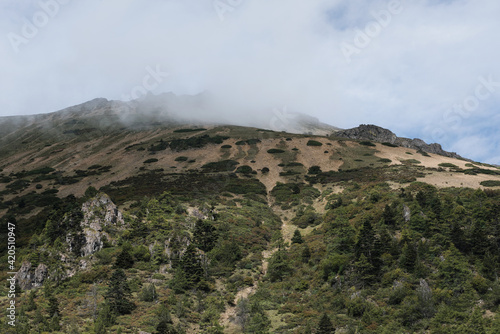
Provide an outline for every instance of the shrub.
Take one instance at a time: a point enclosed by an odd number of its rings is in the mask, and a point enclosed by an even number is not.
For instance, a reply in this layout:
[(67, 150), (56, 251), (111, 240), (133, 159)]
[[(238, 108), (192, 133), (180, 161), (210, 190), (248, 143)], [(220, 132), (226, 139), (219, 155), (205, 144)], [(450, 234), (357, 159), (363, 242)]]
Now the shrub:
[(398, 147), (398, 145), (390, 143), (391, 142), (384, 142), (381, 144), (389, 147)]
[(179, 129), (172, 131), (175, 133), (185, 133), (196, 132), (205, 131), (208, 129), (202, 128), (186, 128), (184, 129)]
[(190, 158), (184, 156), (180, 156), (176, 158), (175, 157), (175, 161), (182, 162), (186, 161)]
[(323, 144), (321, 142), (314, 140), (309, 140), (306, 145), (309, 146), (322, 146)]
[(500, 181), (496, 180), (485, 180), (487, 181), (482, 181), (480, 184), (485, 187), (495, 187), (500, 186)]
[(265, 168), (262, 168), (261, 172), (264, 173), (264, 174), (269, 172), (270, 171), (268, 167), (263, 167)]
[(420, 164), (421, 162), (415, 159), (406, 159), (408, 160), (403, 160), (402, 163), (405, 164)]
[(269, 149), (267, 152), (267, 153), (274, 154), (284, 153), (285, 151), (281, 149)]
[(437, 166), (444, 167), (453, 168), (457, 168), (459, 167), (454, 164), (450, 163), (441, 163)]
[(308, 174), (313, 174), (311, 175), (319, 174), (323, 171), (321, 170), (320, 166), (311, 166), (308, 171)]
[(224, 149), (229, 149), (233, 147), (230, 145), (222, 145), (221, 148)]
[(239, 163), (237, 161), (231, 160), (222, 160), (224, 161), (212, 162), (208, 163), (202, 166), (201, 168), (209, 172), (216, 172), (233, 171)]
[(140, 298), (143, 301), (148, 302), (152, 302), (158, 298), (157, 293), (154, 284), (148, 284), (143, 287), (141, 291)]
[(381, 158), (383, 159), (379, 159), (379, 162), (384, 163), (391, 163), (392, 161), (392, 160), (385, 158)]
[(253, 171), (253, 170), (250, 166), (246, 165), (245, 165), (238, 167), (236, 170), (237, 173), (248, 174), (252, 173)]
[(359, 142), (360, 145), (367, 146), (372, 146), (372, 147), (377, 146), (370, 141), (363, 141)]
[(158, 161), (159, 160), (155, 158), (151, 158), (146, 160), (142, 163), (146, 164), (153, 163)]

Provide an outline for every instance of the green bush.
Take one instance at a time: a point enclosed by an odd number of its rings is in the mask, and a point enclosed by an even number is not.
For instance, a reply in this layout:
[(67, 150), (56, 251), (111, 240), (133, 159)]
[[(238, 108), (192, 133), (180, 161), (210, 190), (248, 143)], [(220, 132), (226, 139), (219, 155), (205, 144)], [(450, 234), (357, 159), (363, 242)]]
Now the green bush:
[(252, 173), (253, 171), (253, 170), (250, 166), (246, 165), (245, 165), (238, 167), (236, 170), (237, 173), (248, 174)]
[(231, 160), (222, 160), (224, 161), (212, 162), (208, 163), (202, 166), (201, 168), (208, 172), (216, 172), (233, 171), (239, 163), (237, 161)]
[(441, 163), (437, 166), (444, 167), (453, 168), (457, 168), (459, 167), (454, 164), (450, 163)]
[(500, 186), (500, 181), (498, 180), (485, 180), (487, 181), (482, 181), (480, 184), (485, 187), (496, 187)]
[(230, 145), (222, 145), (221, 148), (224, 149), (229, 149), (233, 147)]
[(365, 146), (370, 146), (372, 147), (377, 146), (375, 144), (370, 141), (362, 141), (360, 142), (359, 143), (359, 144)]
[(175, 161), (180, 162), (184, 162), (188, 160), (189, 158), (184, 156), (180, 156), (176, 158), (175, 157)]
[(321, 142), (314, 140), (309, 140), (306, 145), (309, 146), (322, 146), (323, 144)]
[(196, 132), (205, 131), (208, 129), (202, 128), (186, 128), (184, 129), (179, 129), (172, 131), (175, 133), (189, 133)]
[(398, 145), (390, 143), (391, 142), (383, 142), (382, 145), (390, 147), (398, 147)]
[(322, 173), (322, 171), (320, 167), (321, 166), (311, 166), (308, 170), (308, 174), (315, 175)]
[(146, 160), (142, 163), (147, 164), (157, 162), (158, 162), (158, 159), (155, 158), (151, 158)]
[(275, 154), (284, 153), (285, 151), (281, 149), (270, 149), (266, 151), (268, 152), (266, 153)]

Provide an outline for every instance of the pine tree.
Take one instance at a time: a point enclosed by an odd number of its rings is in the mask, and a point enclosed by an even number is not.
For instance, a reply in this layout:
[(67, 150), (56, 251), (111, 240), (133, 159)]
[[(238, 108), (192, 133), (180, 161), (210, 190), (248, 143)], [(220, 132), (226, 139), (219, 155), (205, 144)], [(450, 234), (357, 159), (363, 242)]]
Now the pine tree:
[(375, 239), (375, 236), (372, 225), (369, 220), (365, 220), (359, 232), (356, 244), (355, 245), (355, 255), (357, 259), (363, 254), (370, 259), (371, 257), (371, 251), (372, 251)]
[(302, 244), (304, 242), (302, 238), (302, 236), (299, 230), (297, 229), (296, 229), (292, 238), (291, 239), (292, 244), (296, 243), (298, 244)]
[(37, 305), (34, 299), (36, 294), (35, 290), (31, 290), (28, 296), (28, 301), (26, 307), (26, 311), (29, 312), (37, 309)]
[(201, 263), (200, 258), (194, 245), (190, 244), (187, 248), (185, 253), (183, 255), (180, 262), (180, 266), (185, 273), (187, 283), (190, 288), (194, 287), (203, 277), (203, 269)]
[(141, 292), (141, 297), (140, 295), (141, 300), (148, 302), (151, 302), (157, 299), (157, 295), (156, 291), (155, 286), (154, 284), (149, 284), (144, 286)]
[(118, 254), (114, 265), (114, 268), (118, 268), (127, 269), (132, 267), (134, 263), (134, 259), (131, 253), (131, 249), (130, 245), (124, 245), (121, 252)]
[(158, 325), (157, 325), (155, 334), (175, 334), (179, 332), (174, 328), (174, 327), (169, 310), (168, 309), (164, 304), (160, 304), (160, 305), (156, 312), (158, 319)]
[(331, 334), (335, 333), (335, 329), (332, 324), (330, 319), (326, 313), (324, 313), (321, 318), (319, 322), (318, 327), (316, 333), (319, 334)]
[(122, 314), (127, 314), (131, 312), (135, 307), (134, 303), (128, 300), (131, 295), (131, 291), (127, 281), (126, 273), (121, 269), (119, 269), (114, 271), (111, 277), (108, 285), (108, 289), (105, 296), (106, 301), (110, 304), (111, 311), (119, 315)]
[(394, 210), (387, 204), (386, 205), (384, 209), (383, 214), (382, 216), (385, 224), (388, 225), (392, 226), (395, 225), (395, 218), (396, 214)]
[(218, 236), (216, 228), (208, 222), (200, 219), (196, 222), (193, 234), (194, 243), (195, 243), (197, 247), (205, 252), (208, 252), (213, 249), (216, 243)]
[(311, 257), (311, 254), (310, 249), (306, 243), (303, 249), (301, 254), (301, 258), (303, 263), (308, 263)]
[(268, 270), (267, 275), (272, 282), (278, 281), (282, 281), (283, 277), (291, 270), (289, 266), (286, 252), (282, 250), (277, 250), (272, 256), (269, 261)]

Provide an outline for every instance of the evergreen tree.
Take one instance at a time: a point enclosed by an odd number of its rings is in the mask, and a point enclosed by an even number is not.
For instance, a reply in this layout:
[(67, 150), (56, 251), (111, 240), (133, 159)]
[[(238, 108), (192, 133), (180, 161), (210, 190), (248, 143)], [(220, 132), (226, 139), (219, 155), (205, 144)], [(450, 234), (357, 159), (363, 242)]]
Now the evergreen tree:
[(404, 244), (399, 262), (400, 262), (400, 266), (407, 270), (409, 272), (413, 272), (415, 268), (417, 258), (417, 254), (416, 247), (412, 244), (408, 242)]
[(157, 299), (157, 295), (155, 285), (153, 284), (147, 284), (149, 285), (145, 285), (142, 290), (140, 296), (141, 300), (148, 302), (151, 302)]
[(46, 297), (48, 300), (48, 307), (47, 311), (50, 318), (51, 318), (55, 315), (58, 315), (60, 311), (59, 310), (59, 303), (58, 299), (54, 296), (51, 288), (49, 288), (45, 291), (46, 293)]
[(131, 247), (128, 243), (122, 247), (122, 251), (118, 254), (114, 265), (114, 268), (118, 268), (127, 269), (132, 267), (134, 263), (134, 259), (131, 253)]
[(324, 313), (320, 319), (316, 333), (319, 334), (331, 334), (335, 333), (335, 329), (332, 324), (330, 319), (326, 313)]
[(175, 328), (172, 321), (170, 313), (168, 309), (164, 304), (160, 304), (160, 305), (156, 312), (158, 319), (158, 325), (157, 325), (155, 334), (177, 334), (178, 332)]
[(187, 248), (185, 253), (183, 255), (180, 262), (180, 266), (185, 273), (187, 283), (190, 288), (194, 287), (203, 277), (203, 269), (201, 263), (200, 258), (194, 245), (190, 244)]
[(187, 279), (186, 274), (182, 268), (181, 267), (177, 267), (174, 273), (174, 276), (170, 284), (171, 288), (173, 289), (175, 293), (182, 293), (189, 288), (190, 288), (190, 285)]
[(302, 238), (302, 236), (299, 230), (297, 228), (294, 232), (293, 237), (291, 239), (292, 244), (296, 243), (297, 244), (302, 244), (304, 242)]
[(135, 307), (134, 303), (129, 300), (131, 296), (131, 291), (127, 281), (127, 278), (125, 273), (122, 269), (118, 269), (113, 272), (108, 285), (108, 289), (105, 295), (105, 298), (110, 307), (111, 311), (118, 315), (130, 313)]
[(311, 257), (311, 254), (310, 249), (306, 243), (303, 249), (301, 254), (301, 258), (303, 263), (308, 263)]
[(385, 224), (391, 226), (395, 225), (396, 220), (395, 219), (396, 214), (395, 212), (390, 205), (386, 204), (385, 208), (384, 209), (383, 214), (382, 216)]
[(371, 259), (371, 251), (372, 251), (375, 239), (375, 236), (372, 225), (368, 219), (363, 222), (363, 224), (358, 235), (357, 241), (355, 245), (355, 255), (357, 259), (363, 254), (366, 258)]
[(268, 333), (268, 328), (270, 327), (271, 323), (267, 315), (261, 305), (257, 302), (253, 302), (250, 306), (250, 313), (249, 317), (245, 326), (245, 333), (255, 333), (264, 334)]
[(208, 222), (204, 220), (199, 219), (196, 223), (194, 228), (193, 235), (194, 242), (198, 248), (204, 251), (204, 252), (208, 252), (213, 249), (216, 243), (218, 236), (216, 228)]
[(267, 276), (273, 282), (278, 281), (282, 281), (283, 277), (288, 273), (289, 273), (291, 269), (289, 265), (286, 252), (282, 250), (277, 250), (272, 256), (269, 261)]
[(29, 312), (37, 309), (37, 305), (34, 299), (36, 293), (34, 289), (32, 290), (31, 290), (28, 296), (28, 299), (26, 307), (26, 311)]

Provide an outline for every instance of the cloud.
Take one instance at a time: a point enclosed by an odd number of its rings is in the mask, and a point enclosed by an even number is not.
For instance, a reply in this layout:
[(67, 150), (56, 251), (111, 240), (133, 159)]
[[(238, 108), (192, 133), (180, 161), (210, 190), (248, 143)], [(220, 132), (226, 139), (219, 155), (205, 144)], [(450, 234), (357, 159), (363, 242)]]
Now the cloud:
[[(497, 64), (500, 54), (496, 33), (500, 27), (497, 17), (500, 7), (498, 1), (486, 0), (480, 3), (469, 0), (443, 1), (403, 1), (291, 0), (287, 1), (223, 0), (208, 1), (190, 0), (85, 0), (48, 0), (34, 1), (4, 0), (0, 5), (0, 55), (3, 62), (0, 68), (0, 115), (24, 114), (49, 112), (95, 98), (123, 99), (142, 86), (150, 67), (170, 74), (150, 90), (155, 93), (172, 91), (179, 94), (194, 94), (207, 90), (239, 119), (254, 112), (272, 112), (273, 108), (284, 108), (313, 115), (330, 124), (342, 127), (352, 127), (362, 123), (373, 123), (389, 128), (401, 136), (419, 137), (427, 141), (440, 140), (446, 149), (454, 149), (465, 156), (492, 161), (500, 155), (499, 146), (489, 146), (481, 155), (467, 146), (464, 137), (481, 135), (485, 117), (491, 120), (489, 125), (499, 127), (500, 119), (491, 116), (498, 112), (500, 89), (494, 92), (457, 125), (450, 127), (451, 108), (473, 94), (480, 77), (492, 76), (500, 82), (500, 71)], [(17, 53), (8, 37), (12, 33), (23, 36), (23, 26), (43, 17), (44, 8), (53, 8), (48, 20), (26, 43), (19, 44)], [(342, 45), (353, 45), (358, 51), (347, 58)], [(391, 11), (395, 4), (402, 10)]]

